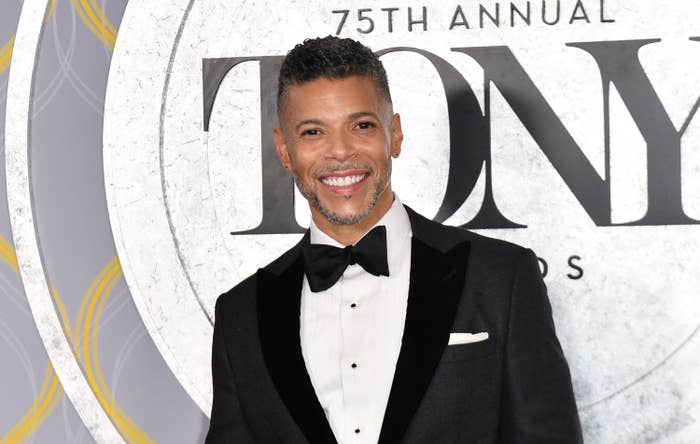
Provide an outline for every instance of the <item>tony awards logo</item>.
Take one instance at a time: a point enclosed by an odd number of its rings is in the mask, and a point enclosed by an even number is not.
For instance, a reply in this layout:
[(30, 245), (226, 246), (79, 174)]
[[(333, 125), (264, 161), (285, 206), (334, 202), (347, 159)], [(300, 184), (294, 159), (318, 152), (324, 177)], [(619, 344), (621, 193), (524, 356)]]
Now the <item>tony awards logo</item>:
[[(216, 297), (297, 242), (309, 219), (308, 208), (274, 154), (272, 134), (276, 121), (276, 80), (282, 57), (296, 41), (330, 33), (359, 39), (379, 53), (387, 70), (396, 112), (400, 112), (406, 137), (401, 157), (394, 162), (392, 184), (402, 201), (435, 220), (530, 246), (540, 256), (560, 338), (569, 358), (582, 415), (591, 422), (613, 414), (615, 401), (635, 390), (693, 334), (700, 312), (696, 298), (700, 275), (687, 270), (700, 262), (700, 157), (700, 125), (696, 117), (700, 82), (700, 37), (681, 5), (660, 10), (638, 3), (633, 11), (614, 1), (430, 2), (398, 8), (390, 4), (366, 6), (354, 1), (312, 2), (302, 8), (271, 2), (196, 2), (179, 0), (165, 11), (144, 2), (127, 8), (110, 71), (105, 116), (105, 175), (110, 220), (128, 286), (157, 346), (180, 381), (205, 412), (210, 404), (209, 355), (214, 302)], [(647, 335), (662, 318), (666, 336)]]

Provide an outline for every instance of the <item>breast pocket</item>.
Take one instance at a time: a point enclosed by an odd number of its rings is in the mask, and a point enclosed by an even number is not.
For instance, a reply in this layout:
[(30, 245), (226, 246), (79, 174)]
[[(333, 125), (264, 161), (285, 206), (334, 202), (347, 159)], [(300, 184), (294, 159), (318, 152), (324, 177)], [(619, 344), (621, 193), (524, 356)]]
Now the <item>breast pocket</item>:
[(446, 362), (471, 360), (472, 359), (489, 356), (497, 352), (497, 343), (494, 337), (490, 337), (483, 341), (464, 344), (447, 345), (444, 352), (442, 360)]

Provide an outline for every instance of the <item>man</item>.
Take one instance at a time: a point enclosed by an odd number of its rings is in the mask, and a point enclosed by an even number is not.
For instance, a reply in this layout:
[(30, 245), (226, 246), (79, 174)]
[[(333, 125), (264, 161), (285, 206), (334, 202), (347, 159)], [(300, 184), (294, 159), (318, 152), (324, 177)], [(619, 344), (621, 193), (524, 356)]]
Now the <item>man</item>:
[(273, 131), (277, 154), (310, 206), (312, 225), (297, 246), (217, 299), (212, 362), (214, 397), (207, 443), (574, 443), (582, 441), (568, 367), (555, 334), (549, 304), (534, 253), (521, 247), (432, 222), (402, 205), (391, 189), (391, 163), (400, 153), (403, 136), (399, 114), (394, 114), (384, 66), (369, 49), (352, 40), (330, 37), (306, 41), (289, 52), (280, 71), (278, 98), (279, 127)]

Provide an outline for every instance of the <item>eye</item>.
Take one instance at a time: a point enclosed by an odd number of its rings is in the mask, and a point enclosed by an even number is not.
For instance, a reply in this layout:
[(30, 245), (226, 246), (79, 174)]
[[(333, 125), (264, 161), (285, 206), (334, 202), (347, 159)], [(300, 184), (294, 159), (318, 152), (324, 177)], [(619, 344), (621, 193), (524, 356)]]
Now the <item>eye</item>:
[(357, 124), (357, 128), (362, 129), (371, 129), (377, 126), (372, 122), (368, 121), (362, 121)]
[(316, 136), (320, 134), (320, 131), (317, 129), (310, 128), (312, 129), (306, 129), (302, 131), (301, 135), (302, 137), (309, 136)]

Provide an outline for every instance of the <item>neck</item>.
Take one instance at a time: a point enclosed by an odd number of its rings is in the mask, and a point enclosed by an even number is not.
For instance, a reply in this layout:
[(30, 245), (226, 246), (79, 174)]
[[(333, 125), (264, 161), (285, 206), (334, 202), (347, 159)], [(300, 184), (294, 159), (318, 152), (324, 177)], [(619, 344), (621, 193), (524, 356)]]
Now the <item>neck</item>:
[(355, 224), (344, 225), (332, 223), (317, 211), (312, 210), (312, 217), (314, 222), (319, 229), (332, 238), (343, 245), (348, 246), (355, 243), (386, 214), (391, 207), (394, 201), (393, 193), (389, 189), (387, 194), (388, 198), (380, 198), (372, 212), (363, 220)]

